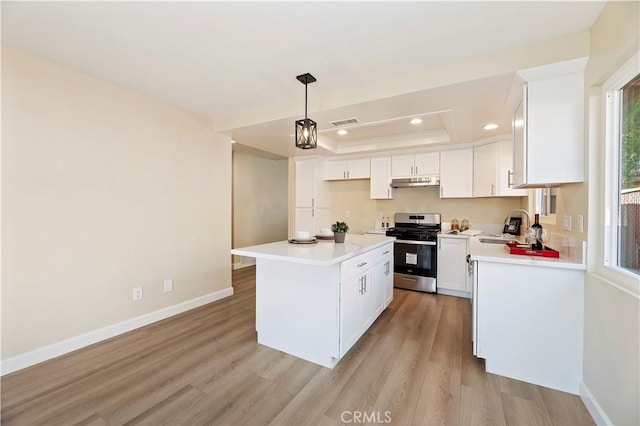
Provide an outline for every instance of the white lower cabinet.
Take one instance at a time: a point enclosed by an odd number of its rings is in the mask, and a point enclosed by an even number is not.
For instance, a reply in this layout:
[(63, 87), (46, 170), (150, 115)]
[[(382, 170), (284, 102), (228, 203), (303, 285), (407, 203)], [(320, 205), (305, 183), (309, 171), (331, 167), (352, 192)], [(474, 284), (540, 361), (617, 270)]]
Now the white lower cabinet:
[(582, 377), (584, 274), (583, 270), (483, 261), (475, 261), (475, 279), (473, 305), (473, 341), (474, 353), (477, 357), (484, 358), (487, 372), (579, 395)]
[(348, 350), (352, 347), (390, 303), (393, 296), (393, 242), (368, 253), (364, 254), (344, 262), (341, 266), (340, 305), (340, 357), (344, 356)]
[(446, 294), (471, 298), (471, 281), (467, 266), (468, 240), (465, 238), (451, 238), (440, 236), (438, 240), (437, 271), (437, 283), (438, 293)]

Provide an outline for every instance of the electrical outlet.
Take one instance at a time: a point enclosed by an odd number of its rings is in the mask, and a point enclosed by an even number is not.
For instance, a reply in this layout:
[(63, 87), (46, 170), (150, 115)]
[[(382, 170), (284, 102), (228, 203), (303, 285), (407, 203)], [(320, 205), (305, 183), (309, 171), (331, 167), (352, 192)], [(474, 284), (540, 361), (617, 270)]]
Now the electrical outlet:
[(564, 230), (571, 231), (572, 229), (572, 217), (568, 215), (565, 215), (564, 217), (563, 226)]
[(585, 232), (584, 231), (584, 216), (582, 215), (578, 215), (577, 218), (577, 222), (578, 231), (581, 233)]
[(172, 292), (173, 290), (173, 281), (172, 279), (168, 279), (164, 281), (164, 291), (165, 293)]
[(142, 300), (143, 298), (143, 288), (141, 287), (137, 287), (133, 289), (133, 300), (135, 301)]
[(350, 216), (350, 211), (346, 210), (348, 211), (345, 211), (345, 218), (349, 218)]

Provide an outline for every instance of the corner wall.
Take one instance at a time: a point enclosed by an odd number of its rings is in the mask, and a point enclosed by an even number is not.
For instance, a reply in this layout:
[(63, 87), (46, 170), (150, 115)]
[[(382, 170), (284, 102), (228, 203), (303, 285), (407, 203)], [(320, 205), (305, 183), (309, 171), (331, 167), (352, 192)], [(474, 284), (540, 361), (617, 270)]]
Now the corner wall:
[(604, 228), (604, 174), (605, 148), (604, 125), (605, 121), (604, 100), (601, 85), (640, 49), (640, 4), (636, 2), (617, 2), (608, 2), (590, 31), (590, 55), (585, 74), (586, 93), (585, 100), (588, 104), (588, 119), (585, 145), (588, 149), (588, 193), (583, 185), (563, 189), (563, 193), (582, 210), (588, 201), (588, 260), (585, 281), (583, 389), (581, 395), (594, 418), (600, 424), (640, 425), (640, 374), (638, 360), (640, 356), (640, 295), (638, 291), (638, 279), (611, 270), (603, 266)]
[[(182, 306), (209, 300), (232, 291), (229, 253), (231, 241), (231, 146), (229, 138), (214, 134), (213, 122), (139, 93), (14, 48), (2, 46), (2, 360), (14, 359), (99, 332)], [(143, 301), (132, 302), (132, 288), (143, 286)], [(163, 293), (163, 280), (172, 278), (174, 292)]]

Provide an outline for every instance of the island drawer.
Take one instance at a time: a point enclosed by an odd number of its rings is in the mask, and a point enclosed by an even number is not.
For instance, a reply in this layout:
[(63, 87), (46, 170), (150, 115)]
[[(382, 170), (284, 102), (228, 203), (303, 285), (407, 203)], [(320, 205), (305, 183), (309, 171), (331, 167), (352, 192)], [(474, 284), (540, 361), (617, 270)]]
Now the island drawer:
[(355, 257), (342, 262), (341, 267), (341, 280), (342, 282), (346, 281), (371, 268), (372, 264), (372, 252), (368, 252)]
[(390, 243), (376, 249), (372, 250), (372, 258), (373, 264), (377, 264), (384, 261), (386, 257), (393, 256), (393, 243)]

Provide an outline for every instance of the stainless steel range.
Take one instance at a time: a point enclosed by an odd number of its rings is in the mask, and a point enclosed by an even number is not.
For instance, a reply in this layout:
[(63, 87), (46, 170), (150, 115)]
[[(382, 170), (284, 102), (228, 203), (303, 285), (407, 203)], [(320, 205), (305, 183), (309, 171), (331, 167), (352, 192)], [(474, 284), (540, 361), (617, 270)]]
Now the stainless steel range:
[(394, 287), (432, 293), (437, 291), (436, 277), (437, 273), (437, 235), (441, 230), (441, 215), (437, 213), (396, 213), (394, 217), (395, 227), (386, 231), (386, 235), (396, 237), (394, 248)]

